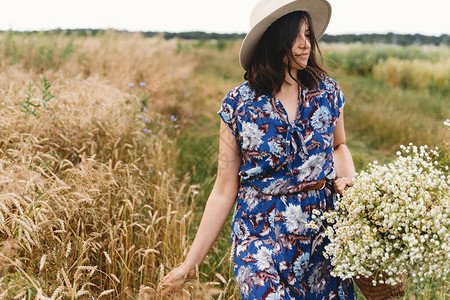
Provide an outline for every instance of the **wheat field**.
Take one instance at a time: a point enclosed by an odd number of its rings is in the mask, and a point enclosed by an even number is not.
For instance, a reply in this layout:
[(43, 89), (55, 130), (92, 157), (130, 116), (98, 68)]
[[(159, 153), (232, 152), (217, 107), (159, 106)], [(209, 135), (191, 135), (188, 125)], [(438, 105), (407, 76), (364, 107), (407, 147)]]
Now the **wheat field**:
[[(109, 31), (102, 35), (82, 37), (41, 33), (30, 34), (5, 32), (0, 35), (0, 299), (162, 299), (155, 291), (159, 279), (172, 268), (182, 262), (195, 233), (204, 203), (213, 184), (216, 165), (219, 119), (215, 114), (225, 93), (243, 80), (237, 57), (239, 41), (226, 42), (165, 40), (161, 37), (145, 38), (138, 33), (130, 34)], [(445, 133), (441, 123), (450, 116), (448, 89), (450, 56), (448, 47), (432, 49), (429, 60), (426, 49), (410, 59), (417, 59), (413, 65), (404, 62), (406, 56), (372, 61), (371, 67), (355, 71), (349, 61), (359, 46), (325, 45), (323, 50), (348, 98), (346, 122), (349, 142), (359, 169), (373, 159), (389, 160), (399, 144), (409, 141), (438, 145)], [(240, 299), (229, 261), (229, 222), (197, 274), (174, 299)], [(446, 299), (450, 292), (448, 282), (431, 281), (420, 285), (409, 286), (407, 299)], [(407, 86), (411, 82), (395, 72), (410, 73), (414, 70), (426, 77), (413, 87)], [(387, 91), (386, 107), (380, 109), (372, 99)], [(387, 50), (408, 53), (408, 49)], [(414, 125), (404, 123), (417, 118)], [(424, 110), (423, 99), (429, 104)]]

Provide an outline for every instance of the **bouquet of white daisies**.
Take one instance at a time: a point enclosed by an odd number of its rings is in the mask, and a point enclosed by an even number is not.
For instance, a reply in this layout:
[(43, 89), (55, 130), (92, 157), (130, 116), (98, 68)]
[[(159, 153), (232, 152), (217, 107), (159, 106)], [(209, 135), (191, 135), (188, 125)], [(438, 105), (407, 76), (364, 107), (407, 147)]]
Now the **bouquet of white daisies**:
[[(448, 173), (448, 150), (430, 149), (426, 146), (418, 147), (410, 144), (397, 153), (397, 158), (391, 163), (382, 166), (376, 162), (369, 164), (368, 169), (357, 175), (355, 185), (347, 189), (336, 203), (336, 210), (322, 213), (314, 211), (317, 216), (309, 226), (317, 228), (326, 220), (325, 234), (331, 242), (326, 246), (324, 256), (330, 257), (333, 267), (332, 275), (344, 278), (355, 278), (356, 282), (361, 278), (369, 278), (373, 285), (394, 286), (402, 282), (408, 273), (416, 281), (421, 281), (428, 277), (445, 278), (450, 270), (450, 180)], [(446, 121), (446, 126), (450, 126), (450, 122)]]

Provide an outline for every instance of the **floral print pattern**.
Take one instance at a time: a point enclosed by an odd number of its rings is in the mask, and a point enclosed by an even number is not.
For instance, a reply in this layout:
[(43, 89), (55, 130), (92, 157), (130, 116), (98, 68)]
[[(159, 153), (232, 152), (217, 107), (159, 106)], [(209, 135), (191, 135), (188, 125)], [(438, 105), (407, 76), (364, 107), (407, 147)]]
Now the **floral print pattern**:
[[(335, 176), (333, 161), (333, 131), (344, 105), (344, 97), (338, 84), (329, 77), (323, 77), (318, 88), (310, 90), (304, 89), (299, 92), (299, 107), (296, 119), (290, 122), (280, 100), (269, 94), (257, 96), (246, 82), (232, 90), (226, 95), (218, 112), (224, 122), (235, 137), (240, 148), (242, 161), (239, 173), (241, 181), (232, 223), (232, 240), (235, 246), (233, 263), (235, 274), (243, 299), (356, 299), (352, 281), (333, 277), (330, 273), (332, 268), (329, 260), (322, 255), (325, 245), (330, 241), (322, 236), (323, 232), (308, 227), (314, 209), (325, 211), (333, 209), (336, 196), (333, 190), (331, 181)], [(323, 178), (329, 179), (323, 189), (301, 192), (305, 187), (315, 184)]]
[(322, 133), (326, 132), (329, 126), (330, 126), (331, 116), (330, 112), (329, 112), (328, 108), (324, 107), (320, 107), (313, 115), (311, 119), (311, 123), (313, 128), (319, 132)]

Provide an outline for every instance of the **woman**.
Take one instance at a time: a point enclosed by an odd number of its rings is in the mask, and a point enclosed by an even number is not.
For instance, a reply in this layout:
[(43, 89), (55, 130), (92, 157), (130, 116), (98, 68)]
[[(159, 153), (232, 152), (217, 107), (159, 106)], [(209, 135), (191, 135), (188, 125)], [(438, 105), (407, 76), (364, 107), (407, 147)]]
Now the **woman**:
[(186, 279), (194, 275), (196, 266), (201, 263), (216, 239), (231, 209), (237, 200), (232, 223), (233, 265), (236, 277), (243, 299), (356, 299), (351, 279), (343, 281), (330, 275), (331, 264), (322, 254), (327, 240), (308, 226), (314, 209), (321, 211), (333, 209), (337, 193), (342, 193), (346, 186), (353, 184), (354, 168), (350, 152), (345, 145), (343, 114), (344, 97), (337, 83), (328, 77), (325, 70), (316, 59), (317, 44), (315, 34), (322, 35), (329, 22), (331, 8), (327, 0), (261, 0), (253, 10), (251, 18), (252, 28), (244, 40), (240, 54), (240, 59), (247, 81), (229, 92), (224, 99), (219, 114), (222, 119), (219, 150), (219, 162), (216, 182), (207, 203), (196, 237), (184, 263), (164, 277), (158, 288), (167, 294), (178, 290)]

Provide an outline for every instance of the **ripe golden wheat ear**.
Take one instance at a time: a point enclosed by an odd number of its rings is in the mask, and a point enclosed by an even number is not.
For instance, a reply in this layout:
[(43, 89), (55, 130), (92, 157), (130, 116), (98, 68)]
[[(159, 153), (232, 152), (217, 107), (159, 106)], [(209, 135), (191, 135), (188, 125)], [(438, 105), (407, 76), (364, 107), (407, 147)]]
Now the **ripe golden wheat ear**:
[[(79, 298), (89, 296), (105, 298), (134, 293), (143, 285), (153, 289), (158, 275), (153, 272), (162, 262), (167, 263), (174, 254), (172, 247), (187, 238), (185, 232), (193, 217), (184, 201), (190, 197), (190, 187), (186, 180), (177, 180), (172, 166), (177, 154), (169, 133), (172, 123), (166, 124), (162, 115), (150, 108), (158, 106), (157, 102), (149, 103), (146, 119), (151, 120), (150, 125), (141, 123), (142, 106), (139, 97), (127, 88), (119, 88), (126, 82), (145, 79), (154, 82), (146, 87), (150, 90), (172, 89), (176, 84), (169, 83), (177, 77), (157, 76), (156, 69), (164, 70), (168, 66), (144, 58), (135, 65), (124, 57), (122, 50), (130, 51), (128, 42), (140, 42), (140, 50), (130, 56), (138, 57), (143, 49), (165, 53), (166, 44), (134, 37), (110, 49), (112, 53), (103, 56), (97, 52), (101, 48), (90, 40), (78, 44), (78, 49), (94, 64), (82, 66), (70, 59), (62, 65), (60, 71), (47, 70), (47, 79), (52, 82), (52, 91), (57, 97), (48, 103), (48, 110), (39, 111), (39, 119), (32, 116), (26, 117), (18, 103), (24, 96), (28, 82), (36, 82), (39, 75), (20, 68), (6, 68), (0, 78), (13, 82), (12, 86), (0, 85), (0, 94), (5, 100), (0, 115), (1, 132), (0, 157), (0, 232), (3, 242), (0, 252), (13, 262), (2, 264), (0, 283), (6, 290), (4, 266), (20, 263), (22, 270), (16, 272), (19, 284), (8, 292), (24, 296), (32, 281), (37, 285), (33, 289), (45, 296), (55, 299), (64, 295)], [(79, 76), (80, 68), (89, 67), (90, 77)], [(102, 42), (111, 46), (115, 44), (109, 37)], [(150, 126), (151, 133), (144, 133), (143, 125)], [(35, 96), (39, 92), (34, 85)], [(110, 74), (108, 79), (101, 74)], [(9, 287), (15, 284), (9, 281)]]

